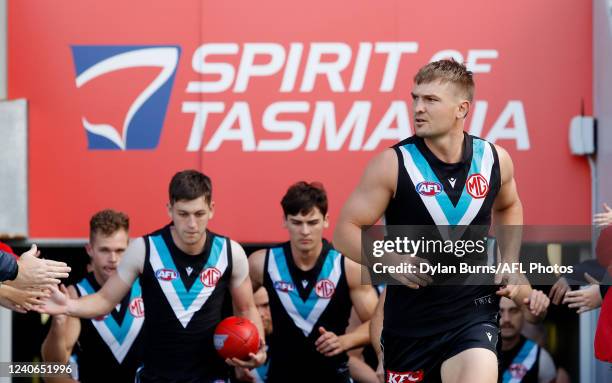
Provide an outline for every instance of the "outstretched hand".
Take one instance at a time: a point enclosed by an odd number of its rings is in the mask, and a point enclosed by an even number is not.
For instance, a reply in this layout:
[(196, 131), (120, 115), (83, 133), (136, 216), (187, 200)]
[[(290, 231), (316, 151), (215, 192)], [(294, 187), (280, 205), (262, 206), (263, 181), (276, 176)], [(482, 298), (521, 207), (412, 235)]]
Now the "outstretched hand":
[(66, 314), (68, 310), (69, 295), (67, 289), (62, 285), (60, 285), (59, 288), (56, 286), (51, 286), (48, 290), (50, 295), (41, 299), (40, 300), (40, 305), (34, 307), (35, 310), (41, 313), (52, 315), (57, 315)]
[(30, 249), (21, 255), (17, 262), (19, 267), (17, 276), (15, 280), (8, 283), (12, 286), (23, 289), (28, 288), (45, 288), (50, 286), (59, 284), (61, 278), (67, 278), (71, 269), (66, 263), (39, 258), (40, 254), (35, 244)]

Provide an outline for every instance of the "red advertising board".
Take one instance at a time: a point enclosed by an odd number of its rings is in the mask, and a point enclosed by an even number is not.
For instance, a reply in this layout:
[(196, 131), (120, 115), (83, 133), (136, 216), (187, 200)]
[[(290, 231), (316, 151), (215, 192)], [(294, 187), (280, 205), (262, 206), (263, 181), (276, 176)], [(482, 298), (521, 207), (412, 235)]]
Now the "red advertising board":
[(586, 160), (571, 156), (567, 139), (570, 120), (581, 112), (592, 113), (592, 34), (591, 3), (566, 0), (494, 2), (481, 0), (423, 2), (405, 1), (354, 2), (345, 0), (296, 2), (280, 1), (132, 1), (8, 1), (9, 71), (9, 97), (29, 99), (29, 229), (31, 238), (86, 238), (89, 216), (97, 210), (109, 207), (128, 212), (133, 221), (132, 235), (141, 235), (166, 223), (167, 184), (175, 172), (189, 167), (201, 170), (213, 178), (216, 213), (211, 225), (214, 230), (244, 242), (267, 242), (285, 239), (279, 202), (287, 187), (298, 180), (321, 181), (329, 191), (332, 226), (344, 201), (354, 187), (370, 157), (412, 133), (410, 92), (415, 71), (427, 62), (448, 56), (464, 62), (475, 73), (476, 95), (466, 129), (505, 147), (513, 157), (517, 181), (528, 224), (588, 224), (590, 217), (590, 180)]

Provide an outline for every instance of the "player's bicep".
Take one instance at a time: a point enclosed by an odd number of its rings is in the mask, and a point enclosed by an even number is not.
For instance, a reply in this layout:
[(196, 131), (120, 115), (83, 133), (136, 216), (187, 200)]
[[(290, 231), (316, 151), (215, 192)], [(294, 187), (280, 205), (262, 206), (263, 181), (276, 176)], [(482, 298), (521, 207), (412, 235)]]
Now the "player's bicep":
[(143, 272), (145, 259), (146, 249), (144, 238), (140, 237), (131, 242), (123, 255), (117, 271), (117, 274), (123, 282), (129, 286), (131, 286), (138, 277)]
[(341, 212), (340, 221), (348, 221), (360, 226), (374, 223), (382, 216), (387, 206), (395, 191), (398, 168), (397, 158), (395, 153), (392, 149), (388, 149), (371, 160), (363, 174), (357, 187), (349, 197)]
[(508, 153), (502, 148), (496, 145), (500, 166), (500, 171), (501, 185), (500, 190), (495, 200), (493, 207), (494, 211), (499, 211), (520, 203), (517, 187), (514, 176), (514, 167), (511, 159)]
[(254, 292), (258, 289), (263, 285), (263, 280), (265, 260), (266, 250), (262, 249), (255, 252), (248, 257), (248, 261), (249, 273)]
[(230, 287), (232, 288), (239, 287), (249, 276), (249, 264), (244, 250), (236, 241), (231, 241), (232, 265), (232, 274), (230, 280)]

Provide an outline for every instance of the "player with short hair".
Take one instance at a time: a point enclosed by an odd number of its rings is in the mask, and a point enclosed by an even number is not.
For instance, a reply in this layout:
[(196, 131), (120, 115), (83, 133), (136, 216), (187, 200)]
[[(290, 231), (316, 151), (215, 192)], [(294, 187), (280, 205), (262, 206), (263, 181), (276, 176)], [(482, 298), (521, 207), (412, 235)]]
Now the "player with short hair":
[[(142, 365), (142, 327), (144, 319), (144, 306), (142, 302), (140, 285), (137, 279), (119, 304), (107, 315), (91, 319), (81, 319), (64, 315), (53, 315), (50, 329), (42, 346), (43, 361), (68, 363), (71, 355), (75, 354), (78, 368), (78, 378), (80, 382), (111, 381), (133, 381), (138, 367)], [(129, 244), (129, 217), (123, 213), (108, 209), (94, 214), (90, 220), (89, 243), (85, 246), (90, 259), (91, 271), (75, 285), (68, 286), (67, 294), (74, 299), (96, 293), (116, 272), (120, 261)]]
[[(464, 124), (472, 104), (474, 89), (472, 74), (464, 65), (451, 60), (440, 60), (423, 66), (415, 76), (412, 92), (415, 135), (400, 142), (373, 158), (368, 165), (359, 184), (347, 201), (340, 215), (333, 242), (343, 254), (357, 262), (366, 262), (361, 257), (361, 227), (375, 224), (383, 215), (388, 228), (397, 225), (477, 225), (490, 226), (492, 216), (497, 225), (521, 225), (523, 220), (522, 207), (517, 191), (512, 162), (507, 152), (498, 146), (464, 132)], [(497, 322), (499, 295), (509, 296), (520, 302), (530, 297), (530, 286), (507, 286), (498, 291), (498, 287), (491, 285), (461, 286), (426, 286), (433, 281), (428, 274), (410, 273), (397, 276), (405, 285), (388, 285), (386, 294), (381, 342), (384, 347), (385, 378), (387, 382), (406, 381), (492, 383), (497, 381), (497, 361), (496, 346), (499, 329)], [(519, 241), (499, 237), (500, 249), (505, 261), (518, 258)], [(421, 191), (416, 188), (420, 184), (436, 185), (434, 189)]]
[[(327, 196), (322, 184), (299, 182), (290, 187), (281, 201), (284, 215), (284, 225), (289, 235), (289, 241), (274, 247), (257, 251), (249, 257), (250, 271), (254, 287), (265, 286), (269, 296), (274, 331), (271, 338), (274, 355), (271, 359), (267, 382), (350, 382), (346, 351), (369, 342), (368, 321), (376, 305), (377, 297), (371, 285), (361, 285), (361, 270), (358, 264), (342, 256), (323, 236), (323, 231), (329, 224)], [(353, 305), (364, 324), (352, 333), (344, 334)]]
[(251, 368), (262, 364), (266, 357), (263, 338), (260, 350), (247, 361), (234, 359), (224, 361), (217, 354), (212, 340), (215, 328), (222, 318), (222, 308), (227, 291), (231, 296), (235, 315), (245, 317), (253, 322), (263, 337), (261, 320), (253, 301), (253, 292), (248, 271), (248, 263), (243, 249), (238, 243), (208, 230), (209, 221), (213, 218), (215, 205), (212, 196), (212, 184), (210, 178), (198, 171), (186, 170), (174, 174), (169, 186), (168, 213), (172, 222), (161, 229), (132, 241), (118, 268), (118, 272), (110, 278), (100, 291), (77, 300), (65, 297), (56, 290), (43, 308), (48, 313), (91, 318), (110, 312), (128, 291), (130, 286), (139, 278), (147, 314), (144, 323), (144, 366), (137, 376), (140, 382), (227, 382), (229, 378), (228, 364)]

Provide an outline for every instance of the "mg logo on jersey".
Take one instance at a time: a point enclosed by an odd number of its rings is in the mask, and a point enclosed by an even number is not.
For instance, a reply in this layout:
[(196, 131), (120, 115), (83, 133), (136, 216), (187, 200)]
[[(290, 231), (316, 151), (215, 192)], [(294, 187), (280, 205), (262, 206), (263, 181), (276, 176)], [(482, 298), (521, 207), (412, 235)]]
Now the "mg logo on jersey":
[[(76, 88), (82, 88), (92, 81), (114, 72), (134, 68), (162, 68), (157, 74), (136, 97), (132, 100), (120, 126), (115, 126), (108, 121), (94, 121), (85, 116), (80, 117), (87, 136), (89, 150), (104, 150), (153, 149), (157, 147), (161, 133), (180, 55), (180, 47), (176, 46), (72, 46), (73, 57), (76, 70)], [(113, 94), (101, 94), (99, 98), (103, 101), (113, 97)], [(120, 94), (123, 90), (119, 88), (115, 90)]]
[(177, 273), (175, 270), (169, 269), (160, 269), (155, 272), (155, 274), (156, 278), (163, 281), (169, 281), (173, 280), (177, 278)]
[(318, 281), (315, 287), (315, 292), (319, 297), (323, 298), (328, 299), (332, 297), (335, 291), (335, 285), (331, 281), (327, 279), (323, 279)]
[(410, 371), (408, 372), (400, 372), (402, 373), (397, 372), (387, 371), (388, 375), (387, 383), (399, 383), (420, 382), (423, 380), (424, 374), (423, 370), (419, 370), (415, 372)]
[(274, 289), (286, 293), (294, 290), (295, 289), (294, 284), (290, 282), (280, 281), (275, 281), (273, 284)]
[(487, 195), (489, 190), (489, 186), (487, 181), (483, 175), (476, 173), (478, 174), (473, 174), (469, 176), (466, 182), (466, 188), (468, 192), (473, 198), (478, 199), (483, 198)]
[(416, 191), (420, 194), (424, 196), (434, 196), (442, 192), (443, 190), (442, 184), (441, 184), (437, 182), (428, 181), (424, 181), (419, 183), (416, 185)]
[(221, 272), (216, 268), (212, 267), (213, 268), (208, 268), (201, 272), (200, 277), (201, 282), (207, 287), (211, 287), (216, 286), (217, 283), (221, 276)]
[(137, 318), (145, 316), (144, 315), (144, 303), (142, 298), (140, 297), (139, 297), (132, 300), (129, 305), (129, 309), (132, 316)]

